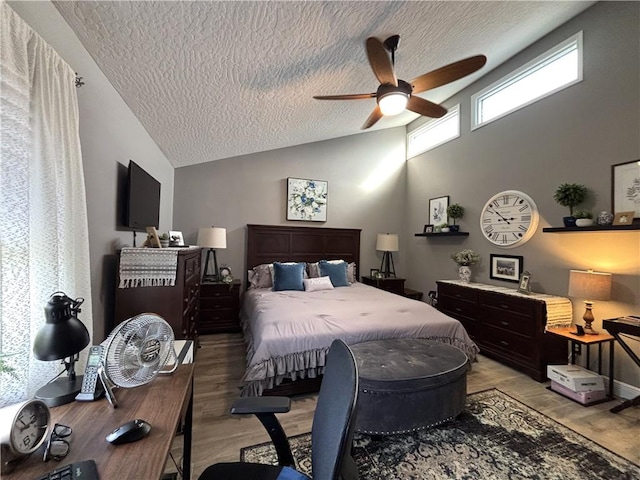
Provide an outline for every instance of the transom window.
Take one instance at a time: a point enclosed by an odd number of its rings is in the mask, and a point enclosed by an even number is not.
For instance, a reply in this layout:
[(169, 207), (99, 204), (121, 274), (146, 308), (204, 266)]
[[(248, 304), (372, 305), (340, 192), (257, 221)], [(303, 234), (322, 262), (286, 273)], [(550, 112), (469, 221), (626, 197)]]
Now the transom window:
[(581, 81), (583, 73), (582, 62), (582, 31), (581, 31), (505, 77), (472, 96), (472, 129), (475, 129), (566, 88)]
[(460, 136), (460, 125), (459, 104), (449, 109), (446, 115), (438, 119), (435, 119), (418, 128), (407, 135), (407, 157), (410, 158), (434, 148)]

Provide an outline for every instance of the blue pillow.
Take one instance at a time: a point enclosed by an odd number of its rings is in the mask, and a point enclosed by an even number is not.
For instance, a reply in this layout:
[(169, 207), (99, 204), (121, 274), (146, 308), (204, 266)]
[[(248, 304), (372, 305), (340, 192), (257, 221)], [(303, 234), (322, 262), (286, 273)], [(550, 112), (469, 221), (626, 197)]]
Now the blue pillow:
[(304, 291), (303, 279), (303, 275), (305, 268), (305, 263), (298, 263), (286, 264), (278, 262), (273, 263), (274, 270), (273, 291), (280, 291), (293, 290)]
[(332, 284), (335, 287), (349, 286), (347, 275), (347, 262), (335, 263), (330, 263), (326, 260), (322, 260), (318, 262), (321, 276), (329, 276)]

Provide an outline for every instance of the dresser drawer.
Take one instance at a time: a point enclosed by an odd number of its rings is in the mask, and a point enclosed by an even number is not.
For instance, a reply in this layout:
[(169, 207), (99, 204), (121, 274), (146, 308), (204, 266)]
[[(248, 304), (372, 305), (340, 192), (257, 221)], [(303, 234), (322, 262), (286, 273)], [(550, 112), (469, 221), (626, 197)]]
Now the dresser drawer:
[(520, 358), (524, 360), (528, 360), (532, 358), (536, 347), (535, 343), (529, 338), (523, 337), (515, 333), (490, 326), (485, 324), (482, 329), (482, 344), (489, 348), (501, 351), (505, 356), (515, 358)]
[(440, 293), (438, 300), (438, 306), (441, 311), (456, 318), (464, 318), (472, 321), (476, 321), (477, 311), (478, 310), (476, 304), (460, 298)]
[(198, 251), (197, 255), (193, 255), (185, 259), (184, 274), (184, 279), (185, 285), (191, 285), (199, 282), (200, 272), (200, 251)]
[(482, 321), (484, 325), (488, 325), (516, 333), (529, 338), (535, 337), (535, 323), (532, 318), (518, 314), (496, 309), (496, 308), (485, 307), (481, 309), (482, 315)]
[(533, 316), (534, 312), (533, 301), (527, 299), (523, 299), (515, 296), (503, 295), (481, 291), (479, 294), (480, 305), (490, 307), (502, 311), (519, 313), (520, 315)]
[(231, 307), (235, 304), (235, 299), (229, 296), (211, 297), (202, 297), (201, 295), (200, 301), (201, 307), (204, 311), (206, 309), (208, 310), (229, 307)]
[(461, 300), (469, 302), (475, 305), (478, 300), (478, 291), (474, 289), (466, 288), (455, 285), (444, 283), (438, 283), (438, 297), (445, 295), (453, 298), (457, 300)]

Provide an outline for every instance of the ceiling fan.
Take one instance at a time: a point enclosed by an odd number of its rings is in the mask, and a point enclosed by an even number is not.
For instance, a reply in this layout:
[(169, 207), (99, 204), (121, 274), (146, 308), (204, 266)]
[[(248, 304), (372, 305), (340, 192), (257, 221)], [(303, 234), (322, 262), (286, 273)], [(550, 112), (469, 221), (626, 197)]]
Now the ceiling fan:
[(312, 97), (321, 100), (352, 100), (376, 98), (377, 104), (361, 129), (371, 128), (382, 116), (390, 116), (398, 114), (407, 109), (424, 116), (439, 118), (448, 113), (446, 108), (414, 95), (444, 85), (464, 77), (478, 70), (485, 65), (487, 58), (483, 55), (474, 56), (450, 64), (422, 75), (408, 82), (397, 78), (394, 70), (395, 54), (400, 39), (400, 35), (393, 35), (382, 42), (374, 37), (369, 37), (366, 41), (366, 49), (369, 62), (375, 75), (381, 84), (375, 93), (318, 96)]

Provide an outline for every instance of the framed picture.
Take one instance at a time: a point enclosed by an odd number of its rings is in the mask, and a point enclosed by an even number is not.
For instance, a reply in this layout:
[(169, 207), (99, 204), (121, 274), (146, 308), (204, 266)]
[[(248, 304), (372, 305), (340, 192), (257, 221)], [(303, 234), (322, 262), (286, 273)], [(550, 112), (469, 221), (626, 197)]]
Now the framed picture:
[(429, 223), (434, 226), (439, 225), (443, 223), (448, 223), (447, 209), (449, 204), (449, 196), (443, 196), (441, 197), (433, 198), (429, 200)]
[(327, 181), (292, 178), (287, 178), (287, 209), (286, 220), (295, 220), (325, 222), (327, 219), (327, 207), (328, 185)]
[(146, 227), (146, 230), (148, 235), (147, 242), (144, 243), (148, 246), (156, 248), (161, 248), (161, 245), (157, 230), (154, 226), (150, 226), (152, 227)]
[(523, 256), (518, 256), (490, 254), (490, 278), (493, 279), (502, 280), (517, 283), (520, 281), (523, 267)]
[(616, 213), (613, 221), (613, 225), (629, 225), (633, 224), (634, 215), (634, 211), (625, 211)]
[(184, 246), (184, 242), (183, 235), (181, 231), (169, 231), (170, 245), (171, 246)]
[(380, 273), (379, 269), (370, 269), (370, 276), (372, 279), (376, 279), (379, 277), (379, 273)]
[[(635, 161), (612, 165), (611, 182), (612, 180), (612, 211), (614, 214), (619, 212), (624, 213), (633, 212), (633, 218), (640, 220), (640, 160), (633, 160)], [(631, 221), (625, 224), (630, 224), (634, 222)]]
[(432, 225), (424, 225), (423, 233), (433, 233), (434, 229), (434, 226)]
[(530, 286), (531, 280), (531, 275), (528, 271), (524, 271), (521, 275), (519, 281), (518, 292), (521, 293), (526, 294), (530, 294), (531, 292)]

